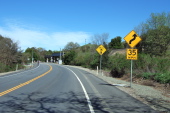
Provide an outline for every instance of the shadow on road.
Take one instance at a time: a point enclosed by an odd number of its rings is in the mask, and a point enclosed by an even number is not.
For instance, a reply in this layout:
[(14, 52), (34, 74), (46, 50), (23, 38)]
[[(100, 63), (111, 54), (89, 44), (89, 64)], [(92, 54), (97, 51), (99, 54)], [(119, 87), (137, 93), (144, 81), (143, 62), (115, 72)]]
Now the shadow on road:
[[(25, 94), (21, 94), (16, 97), (15, 96), (5, 95), (4, 97), (8, 99), (7, 101), (1, 101), (0, 104), (0, 113), (7, 113), (5, 112), (12, 113), (90, 113), (87, 102), (85, 98), (84, 93), (75, 93), (71, 92), (67, 93), (60, 93), (60, 94), (56, 96), (52, 95), (51, 96), (43, 97), (43, 94), (39, 92), (37, 93)], [(106, 112), (105, 112), (100, 104), (100, 102), (99, 98), (93, 98), (92, 100), (94, 104), (94, 108), (96, 108), (103, 113), (108, 113)]]
[[(85, 98), (84, 93), (76, 93), (72, 92), (64, 93), (60, 93), (56, 95), (44, 96), (47, 95), (42, 93), (42, 92), (36, 92), (38, 93), (25, 94), (21, 94), (16, 97), (14, 96), (6, 95), (3, 97), (7, 99), (6, 100), (0, 101), (0, 113), (90, 113), (87, 102)], [(92, 104), (93, 107), (96, 113), (109, 113), (113, 111), (114, 113), (118, 113), (123, 112), (123, 113), (136, 112), (141, 112), (150, 113), (154, 111), (151, 109), (148, 110), (148, 107), (146, 106), (131, 106), (131, 104), (132, 103), (126, 102), (129, 103), (129, 106), (124, 106), (121, 100), (123, 99), (119, 98), (115, 98), (114, 96), (111, 98), (101, 98), (95, 97), (91, 94), (89, 94)], [(137, 99), (136, 102), (137, 103), (138, 103)]]

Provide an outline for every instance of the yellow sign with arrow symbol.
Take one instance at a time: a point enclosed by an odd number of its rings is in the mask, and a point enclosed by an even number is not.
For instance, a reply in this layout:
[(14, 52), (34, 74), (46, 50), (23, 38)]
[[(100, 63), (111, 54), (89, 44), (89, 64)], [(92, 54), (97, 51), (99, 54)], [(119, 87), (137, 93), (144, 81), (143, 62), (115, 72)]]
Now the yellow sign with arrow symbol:
[(133, 29), (129, 34), (126, 35), (124, 39), (132, 49), (134, 47), (141, 41), (141, 39)]

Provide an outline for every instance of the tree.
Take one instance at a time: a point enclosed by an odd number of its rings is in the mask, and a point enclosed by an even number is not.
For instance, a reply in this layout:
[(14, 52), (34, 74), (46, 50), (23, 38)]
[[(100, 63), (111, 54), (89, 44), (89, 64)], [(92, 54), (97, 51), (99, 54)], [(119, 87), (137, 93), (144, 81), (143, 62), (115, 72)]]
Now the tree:
[(170, 13), (152, 13), (150, 16), (150, 17), (146, 22), (141, 24), (135, 28), (137, 32), (140, 36), (142, 39), (142, 41), (136, 46), (139, 51), (139, 52), (143, 52), (152, 55), (160, 56), (165, 55), (165, 54), (170, 43)]
[(72, 42), (68, 42), (66, 46), (64, 48), (65, 51), (73, 50), (81, 46), (76, 42), (77, 43)]
[(162, 12), (164, 13), (151, 13), (150, 17), (147, 21), (149, 30), (150, 29), (157, 29), (161, 26), (167, 26), (168, 22), (167, 24), (168, 21), (167, 20), (168, 15), (165, 14), (167, 13)]
[(0, 36), (1, 37), (0, 40), (1, 38), (0, 43), (0, 53), (2, 53), (1, 57), (0, 55), (1, 62), (5, 64), (5, 65), (9, 65), (13, 62), (17, 62), (18, 60), (18, 56), (19, 48), (17, 42), (13, 42), (10, 38), (8, 38)]
[(38, 49), (37, 47), (37, 50), (40, 62), (41, 61), (45, 61), (45, 60), (44, 56), (48, 53), (47, 52), (44, 48), (39, 47)]
[(4, 71), (9, 71), (5, 69), (8, 67), (9, 69), (9, 70), (13, 68), (14, 68), (13, 64), (20, 61), (21, 53), (21, 51), (19, 47), (18, 48), (18, 43), (13, 41), (12, 39), (5, 37), (4, 37), (0, 35), (0, 54), (1, 52), (0, 59), (0, 64), (3, 65), (3, 66), (5, 70), (0, 70), (1, 72)]
[(40, 60), (40, 56), (38, 50), (34, 47), (30, 48), (27, 48), (25, 51), (25, 53), (29, 53), (31, 57), (30, 59), (32, 59), (32, 54), (33, 56), (33, 60), (36, 61)]
[(170, 26), (170, 11), (167, 15), (166, 24), (169, 28)]
[(112, 41), (109, 43), (109, 48), (112, 49), (110, 48), (117, 49), (123, 48), (123, 44), (121, 43), (121, 39), (123, 39), (119, 36), (116, 37), (110, 40)]
[(30, 63), (32, 59), (31, 60), (31, 55), (28, 53), (22, 53), (22, 55), (21, 60), (23, 64), (25, 64)]
[(137, 33), (140, 37), (141, 35), (146, 33), (147, 32), (149, 28), (147, 27), (150, 26), (146, 23), (143, 22), (136, 27), (134, 29)]
[(74, 65), (73, 61), (74, 61), (76, 54), (77, 53), (73, 50), (71, 50), (67, 52), (64, 56), (64, 63), (67, 65), (71, 64)]
[(149, 30), (157, 29), (161, 26), (168, 26), (170, 29), (170, 12), (168, 13), (162, 12), (164, 13), (151, 13), (150, 18), (145, 21), (147, 22), (143, 22), (133, 29), (138, 33), (136, 34), (140, 35), (144, 34)]
[(32, 60), (32, 53), (33, 55), (34, 61), (39, 61), (37, 60), (44, 61), (45, 61), (45, 55), (50, 55), (55, 52), (54, 50), (54, 52), (50, 50), (48, 50), (48, 51), (43, 48), (39, 47), (40, 48), (33, 47), (29, 48), (29, 47), (25, 50), (25, 54), (26, 53), (30, 54), (28, 56), (30, 57), (28, 58)]
[(103, 45), (105, 41), (106, 44), (109, 36), (109, 34), (108, 33), (104, 33), (102, 34), (97, 34), (92, 37), (92, 43), (96, 45)]
[(147, 30), (149, 31), (145, 34), (141, 35), (142, 39), (141, 43), (136, 46), (138, 48), (140, 52), (142, 52), (152, 55), (160, 56), (165, 55), (166, 51), (167, 51), (168, 47), (170, 44), (170, 28), (166, 26), (162, 26), (157, 29), (151, 30)]

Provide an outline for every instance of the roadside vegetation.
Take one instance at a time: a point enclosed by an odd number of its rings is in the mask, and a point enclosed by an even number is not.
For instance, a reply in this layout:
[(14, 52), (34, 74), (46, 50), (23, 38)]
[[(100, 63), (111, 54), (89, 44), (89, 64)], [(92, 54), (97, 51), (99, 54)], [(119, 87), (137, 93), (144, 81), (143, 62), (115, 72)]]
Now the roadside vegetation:
[[(1, 52), (0, 59), (0, 72), (4, 72), (12, 70), (15, 70), (16, 69), (16, 65), (14, 65), (18, 62), (22, 62), (20, 61), (21, 53), (21, 52), (18, 46), (17, 42), (15, 42), (9, 38), (5, 37), (4, 37), (0, 35), (0, 54)], [(20, 68), (22, 68), (22, 65), (17, 66)]]
[(51, 55), (51, 54), (59, 51), (54, 51), (48, 50), (48, 51), (42, 48), (34, 48), (36, 47), (28, 48), (25, 51), (25, 52), (22, 51), (19, 46), (17, 42), (14, 42), (11, 38), (5, 37), (0, 35), (0, 73), (5, 72), (11, 71), (15, 71), (17, 69), (24, 69), (25, 67), (25, 65), (29, 65), (32, 61), (32, 57), (33, 57), (33, 61), (35, 62), (39, 60), (41, 61), (45, 61), (44, 56), (47, 55)]
[[(136, 47), (139, 51), (138, 60), (134, 61), (133, 62), (133, 75), (135, 78), (139, 78), (152, 80), (156, 82), (163, 83), (170, 83), (170, 13), (151, 13), (150, 18), (133, 29), (137, 32), (137, 33), (142, 39), (142, 40)], [(92, 42), (83, 46), (69, 49), (68, 48), (71, 42), (66, 45), (65, 48), (66, 55), (64, 57), (64, 63), (68, 65), (73, 65), (82, 66), (87, 68), (96, 69), (97, 66), (99, 66), (100, 60), (100, 55), (96, 52), (96, 48), (101, 44), (104, 45), (107, 50), (103, 55), (102, 58), (102, 69), (109, 72), (111, 77), (121, 77), (126, 76), (130, 74), (130, 60), (126, 60), (126, 55), (125, 53), (121, 54), (117, 53), (113, 55), (109, 53), (116, 49), (129, 48), (130, 48), (123, 40), (122, 42), (122, 37), (118, 36), (114, 38), (108, 43), (108, 38), (109, 34), (105, 33), (101, 34), (97, 34), (92, 37)]]

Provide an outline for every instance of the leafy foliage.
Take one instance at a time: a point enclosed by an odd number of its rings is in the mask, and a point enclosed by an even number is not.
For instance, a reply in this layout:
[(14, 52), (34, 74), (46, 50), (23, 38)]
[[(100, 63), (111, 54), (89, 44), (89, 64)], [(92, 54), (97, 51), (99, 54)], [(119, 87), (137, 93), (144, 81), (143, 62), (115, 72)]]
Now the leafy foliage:
[(119, 54), (115, 54), (117, 55), (111, 56), (109, 58), (108, 65), (108, 69), (112, 70), (111, 71), (111, 76), (116, 77), (121, 77), (126, 73), (128, 73), (128, 71), (127, 71), (130, 66), (130, 60), (126, 60), (125, 55)]
[(162, 26), (166, 26), (170, 27), (170, 20), (169, 22), (170, 17), (170, 13), (166, 13), (165, 12), (161, 13), (151, 13), (150, 17), (147, 21), (147, 26), (148, 30), (151, 29), (157, 29)]
[(158, 27), (158, 29), (150, 30), (148, 30), (146, 34), (141, 35), (142, 41), (137, 47), (140, 51), (141, 52), (145, 52), (143, 53), (149, 54), (153, 56), (153, 55), (160, 56), (165, 55), (167, 50), (170, 43), (170, 28), (166, 26), (162, 26)]
[[(23, 54), (22, 53), (23, 59), (22, 57), (23, 61), (23, 62), (28, 63), (26, 62), (31, 62), (32, 60), (32, 54), (33, 56), (33, 60), (36, 61), (45, 61), (45, 57), (44, 59), (45, 55), (50, 55), (54, 53), (58, 52), (60, 51), (56, 51), (48, 50), (48, 51), (44, 49), (39, 47), (40, 48), (33, 47), (31, 48), (27, 48)], [(28, 58), (29, 60), (30, 61), (27, 60)]]
[(150, 79), (154, 74), (155, 73), (151, 73), (145, 72), (142, 74), (142, 78), (146, 79)]
[[(170, 83), (170, 58), (166, 58), (157, 56), (158, 57), (152, 57), (148, 54), (139, 54), (139, 56), (138, 60), (134, 61), (133, 62), (133, 76), (136, 77), (140, 77), (144, 79), (149, 79), (157, 81), (161, 83)], [(121, 77), (126, 74), (130, 73), (130, 60), (126, 60), (125, 57), (125, 55), (117, 54), (113, 56), (109, 56), (108, 69), (111, 70), (111, 76), (116, 77)]]
[(116, 37), (110, 40), (112, 41), (109, 43), (109, 48), (114, 49), (112, 48), (117, 49), (125, 48), (122, 46), (124, 46), (121, 41), (122, 38), (119, 36)]
[(165, 55), (169, 45), (170, 45), (170, 13), (152, 13), (147, 21), (142, 23), (135, 28), (135, 29), (142, 39), (141, 43), (138, 44), (137, 47), (138, 48), (140, 53), (142, 52), (148, 54), (152, 55), (153, 56), (161, 56)]
[(0, 72), (8, 71), (13, 70), (13, 68), (16, 66), (13, 64), (17, 63), (20, 63), (21, 53), (21, 51), (19, 47), (18, 46), (17, 42), (15, 42), (11, 39), (6, 37), (4, 37), (0, 35), (0, 54), (1, 52), (0, 59)]
[(161, 83), (170, 83), (170, 72), (165, 72), (167, 73), (164, 73), (160, 74), (162, 73), (157, 73), (155, 77), (155, 80)]
[(64, 48), (65, 51), (67, 51), (75, 49), (81, 46), (77, 43), (72, 42), (68, 42), (66, 46)]
[(74, 61), (76, 54), (77, 53), (73, 50), (72, 50), (68, 52), (67, 52), (65, 56), (64, 57), (64, 63), (67, 65), (72, 64), (70, 65), (74, 65)]
[[(97, 52), (96, 49), (98, 46), (94, 44), (89, 44), (85, 45), (76, 49), (69, 51), (67, 51), (64, 57), (64, 63), (67, 64), (72, 65), (76, 65), (90, 68), (95, 69), (96, 69), (96, 67), (100, 65), (100, 56)], [(102, 66), (103, 68), (107, 68), (107, 63), (109, 58), (108, 57), (108, 53), (110, 52), (106, 51), (102, 56)], [(104, 45), (106, 49), (108, 48), (106, 43), (104, 43)]]

